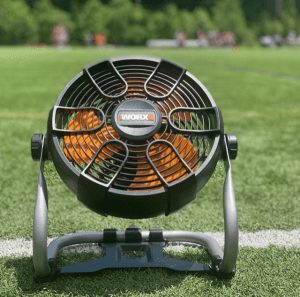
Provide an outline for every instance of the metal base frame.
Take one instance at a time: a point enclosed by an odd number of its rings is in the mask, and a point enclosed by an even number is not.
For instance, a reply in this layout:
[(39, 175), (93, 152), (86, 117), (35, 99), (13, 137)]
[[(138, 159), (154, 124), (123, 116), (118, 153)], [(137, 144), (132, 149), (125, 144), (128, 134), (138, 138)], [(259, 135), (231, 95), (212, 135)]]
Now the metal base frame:
[[(37, 193), (34, 216), (33, 233), (33, 262), (36, 277), (41, 280), (49, 280), (54, 276), (58, 274), (77, 273), (93, 273), (104, 269), (121, 268), (166, 268), (177, 271), (192, 272), (211, 272), (216, 273), (218, 277), (232, 277), (235, 273), (238, 250), (238, 228), (237, 213), (230, 161), (227, 144), (227, 138), (224, 136), (225, 155), (224, 160), (226, 173), (223, 192), (224, 224), (225, 237), (224, 244), (224, 252), (214, 239), (200, 232), (178, 231), (164, 231), (156, 229), (151, 229), (148, 231), (142, 231), (137, 228), (128, 228), (124, 231), (118, 231), (114, 229), (109, 229), (102, 232), (83, 232), (66, 235), (54, 240), (47, 246), (48, 224), (48, 193), (45, 178), (43, 172), (45, 156), (44, 141), (43, 142), (39, 168)], [(59, 252), (63, 247), (85, 243), (97, 243), (103, 248), (104, 256), (96, 260), (92, 260), (66, 266), (59, 269), (56, 266), (56, 260)], [(168, 257), (163, 254), (163, 249), (168, 242), (188, 243), (198, 245), (204, 247), (210, 257), (211, 261), (211, 265), (177, 259), (172, 257)], [(128, 252), (140, 252), (141, 256), (133, 257), (128, 256)]]

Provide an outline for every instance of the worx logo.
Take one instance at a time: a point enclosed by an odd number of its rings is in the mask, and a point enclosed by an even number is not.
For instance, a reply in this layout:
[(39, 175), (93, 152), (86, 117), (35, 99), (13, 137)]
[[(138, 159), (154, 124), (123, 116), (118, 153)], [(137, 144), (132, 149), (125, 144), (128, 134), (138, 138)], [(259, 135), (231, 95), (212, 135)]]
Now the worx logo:
[(157, 117), (156, 112), (151, 110), (120, 110), (117, 114), (117, 118), (116, 118), (119, 125), (124, 126), (152, 126), (156, 125)]
[(144, 140), (155, 134), (159, 130), (161, 123), (161, 115), (159, 109), (154, 105), (156, 104), (147, 100), (141, 99), (132, 99), (128, 100), (125, 100), (118, 105), (113, 111), (111, 119), (113, 127), (115, 128), (120, 135), (129, 139), (140, 140)]
[(142, 113), (138, 112), (122, 113), (120, 112), (118, 116), (118, 120), (121, 121), (155, 121), (155, 116), (153, 112), (144, 112)]

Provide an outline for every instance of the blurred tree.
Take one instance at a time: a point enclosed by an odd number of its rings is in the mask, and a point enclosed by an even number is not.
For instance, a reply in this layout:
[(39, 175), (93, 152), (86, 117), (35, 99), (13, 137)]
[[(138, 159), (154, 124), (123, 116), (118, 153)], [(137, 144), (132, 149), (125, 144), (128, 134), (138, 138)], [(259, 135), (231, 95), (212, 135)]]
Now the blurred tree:
[(262, 1), (244, 0), (242, 2), (242, 7), (245, 17), (248, 22), (252, 23), (257, 21), (257, 16), (259, 16), (262, 12), (266, 10), (266, 8), (265, 1), (261, 0)]
[(210, 16), (205, 9), (199, 8), (198, 8), (193, 11), (193, 15), (195, 19), (195, 27), (196, 31), (200, 31), (207, 32), (214, 29), (214, 25)]
[(173, 5), (175, 5), (178, 9), (182, 9), (193, 10), (196, 8), (201, 7), (205, 9), (207, 9), (211, 11), (214, 6), (219, 0), (196, 0), (198, 1), (192, 0), (162, 0), (158, 1), (148, 0), (140, 0), (140, 3), (145, 7), (150, 10), (159, 10), (163, 9), (168, 6)]
[(255, 27), (255, 29), (257, 36), (270, 35), (272, 35), (276, 34), (281, 35), (283, 34), (283, 27), (281, 22), (277, 19), (271, 17), (267, 12), (263, 12), (258, 19), (258, 21)]
[(0, 0), (0, 44), (21, 44), (33, 42), (37, 41), (37, 27), (34, 19), (28, 7), (23, 0), (19, 0), (11, 1)]
[(139, 5), (135, 5), (130, 16), (129, 21), (129, 30), (123, 29), (125, 31), (124, 34), (124, 41), (131, 44), (138, 45), (144, 45), (146, 40), (148, 39), (148, 33), (145, 28), (146, 28), (146, 24), (148, 20), (147, 13), (143, 7)]
[(179, 30), (178, 19), (178, 11), (175, 5), (169, 5), (163, 10), (165, 11), (159, 11), (153, 12), (149, 14), (149, 20), (147, 23), (148, 38), (174, 38), (174, 35), (177, 30)]
[(72, 30), (72, 23), (69, 14), (54, 7), (50, 0), (39, 0), (36, 4), (34, 8), (34, 15), (38, 25), (39, 41), (45, 43), (49, 44), (52, 42), (52, 38), (51, 33), (54, 25), (61, 24), (65, 25), (69, 30)]
[(188, 37), (194, 37), (197, 31), (219, 30), (224, 31), (229, 30), (235, 32), (239, 42), (248, 43), (253, 41), (254, 33), (258, 36), (268, 34), (281, 34), (285, 35), (292, 30), (300, 33), (300, 0), (175, 0), (162, 0), (158, 1), (148, 0), (13, 0), (0, 0), (0, 43), (16, 43), (31, 42), (39, 40), (45, 43), (51, 43), (51, 33), (53, 26), (59, 23), (66, 25), (71, 31), (72, 42), (83, 43), (88, 33), (98, 32), (106, 34), (110, 43), (123, 44), (143, 44), (147, 38), (173, 38), (176, 31), (184, 31)]
[[(88, 1), (86, 0), (51, 0), (54, 6), (55, 5), (57, 7), (66, 11), (71, 11), (73, 5), (83, 5)], [(36, 0), (34, 1), (38, 1), (40, 0)]]
[(241, 0), (221, 0), (223, 1), (218, 1), (216, 5), (213, 10), (214, 23), (218, 31), (231, 31), (235, 33), (239, 42), (249, 43), (247, 44), (253, 43), (253, 35), (247, 27), (243, 12), (241, 6)]
[(146, 29), (147, 19), (147, 14), (143, 7), (137, 4), (133, 4), (130, 0), (112, 0), (108, 5), (108, 27), (109, 41), (113, 43), (120, 44), (143, 44), (148, 37), (148, 33)]
[(297, 10), (296, 1), (294, 0), (285, 0), (283, 4), (282, 12), (280, 16), (283, 28), (283, 33), (285, 36), (291, 31), (297, 31), (299, 19), (300, 17)]
[(75, 25), (72, 34), (72, 39), (77, 42), (83, 42), (87, 34), (100, 33), (107, 34), (108, 32), (107, 28), (108, 18), (108, 10), (107, 6), (101, 4), (101, 2), (97, 0), (89, 0), (82, 6), (75, 6), (73, 12)]
[(186, 10), (179, 10), (178, 13), (176, 28), (176, 31), (184, 32), (188, 38), (195, 38), (196, 36), (197, 27), (196, 23), (196, 19), (193, 14), (193, 13)]

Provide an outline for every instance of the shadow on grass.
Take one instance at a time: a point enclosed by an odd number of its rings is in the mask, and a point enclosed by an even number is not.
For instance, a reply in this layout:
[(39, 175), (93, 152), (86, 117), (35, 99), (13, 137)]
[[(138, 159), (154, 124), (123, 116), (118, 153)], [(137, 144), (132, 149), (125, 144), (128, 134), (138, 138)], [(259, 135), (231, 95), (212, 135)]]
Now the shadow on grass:
[[(191, 274), (163, 269), (117, 269), (119, 270), (110, 269), (91, 274), (69, 275), (58, 275), (55, 279), (50, 282), (39, 283), (34, 280), (34, 273), (33, 269), (32, 258), (22, 258), (10, 259), (5, 262), (6, 269), (12, 269), (17, 280), (17, 284), (23, 295), (45, 291), (49, 294), (50, 293), (60, 294), (64, 293), (77, 295), (100, 296), (104, 296), (119, 295), (123, 293), (130, 294), (142, 294), (153, 293), (165, 290), (169, 288), (180, 287), (181, 282), (192, 275), (195, 280), (216, 287), (230, 286), (230, 280), (218, 280), (213, 274), (203, 273)], [(84, 260), (80, 254), (79, 256), (69, 255), (60, 260), (60, 264), (66, 264), (70, 262), (76, 262)], [(196, 255), (190, 254), (186, 251), (178, 257), (191, 260), (195, 260)], [(174, 252), (166, 252), (170, 256), (174, 256)], [(198, 257), (197, 261), (202, 261), (203, 257)]]

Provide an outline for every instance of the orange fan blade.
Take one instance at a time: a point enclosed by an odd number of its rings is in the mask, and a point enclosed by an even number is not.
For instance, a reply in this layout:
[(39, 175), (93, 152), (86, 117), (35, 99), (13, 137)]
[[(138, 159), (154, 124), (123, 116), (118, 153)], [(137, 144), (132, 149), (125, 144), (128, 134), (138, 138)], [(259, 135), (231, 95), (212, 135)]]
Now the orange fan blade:
[[(83, 132), (79, 134), (69, 134), (64, 136), (65, 147), (63, 152), (70, 161), (75, 161), (80, 164), (85, 163), (89, 163), (102, 144), (107, 140), (118, 138), (118, 134), (111, 125), (102, 127), (99, 131), (92, 133), (87, 133)], [(149, 155), (159, 173), (164, 177), (167, 182), (172, 182), (188, 173), (187, 169), (179, 158), (170, 146), (161, 142), (149, 150)], [(146, 157), (145, 151), (137, 152), (137, 168), (136, 175), (130, 185), (130, 187), (139, 187), (143, 186), (146, 191), (148, 187), (163, 188), (161, 180), (154, 169), (150, 165)], [(165, 139), (171, 142), (182, 160), (194, 171), (194, 166), (197, 161), (198, 156), (195, 148), (191, 142), (180, 134), (170, 134), (166, 133), (162, 135), (158, 133), (153, 136), (157, 139)], [(93, 111), (83, 111), (77, 113), (75, 117), (68, 123), (68, 129), (75, 131), (90, 129), (99, 125), (99, 119)], [(98, 157), (105, 160), (117, 152), (118, 148), (115, 145), (113, 150), (105, 147)], [(131, 191), (144, 189), (130, 189)]]
[[(150, 150), (149, 155), (160, 174), (165, 178), (167, 182), (172, 182), (178, 178), (183, 176), (188, 173), (186, 168), (171, 147), (167, 144), (161, 143), (154, 148)], [(177, 151), (180, 156), (193, 171), (196, 171), (193, 167), (197, 161), (198, 156), (195, 148), (192, 143), (181, 135), (170, 135), (166, 133), (162, 136), (157, 133), (154, 138), (161, 139), (168, 139), (172, 143), (174, 147)], [(153, 187), (157, 186), (159, 189), (162, 188), (161, 181), (156, 173), (152, 168), (145, 171), (143, 163), (147, 163), (146, 156), (142, 151), (139, 155), (136, 176), (130, 186), (134, 187), (141, 183), (137, 183), (143, 181), (145, 188), (149, 187)], [(142, 176), (146, 174), (149, 176)]]
[[(65, 156), (71, 161), (75, 161), (80, 164), (85, 163), (89, 163), (96, 153), (101, 145), (107, 140), (118, 138), (118, 134), (111, 125), (103, 126), (99, 131), (92, 133), (87, 133), (73, 134), (65, 135), (64, 140), (65, 144), (64, 151)], [(68, 129), (75, 131), (91, 129), (99, 124), (99, 120), (96, 114), (92, 111), (83, 111), (77, 113), (75, 117), (68, 123)], [(104, 159), (113, 155), (114, 152), (105, 148), (102, 153), (99, 154), (99, 158)]]

